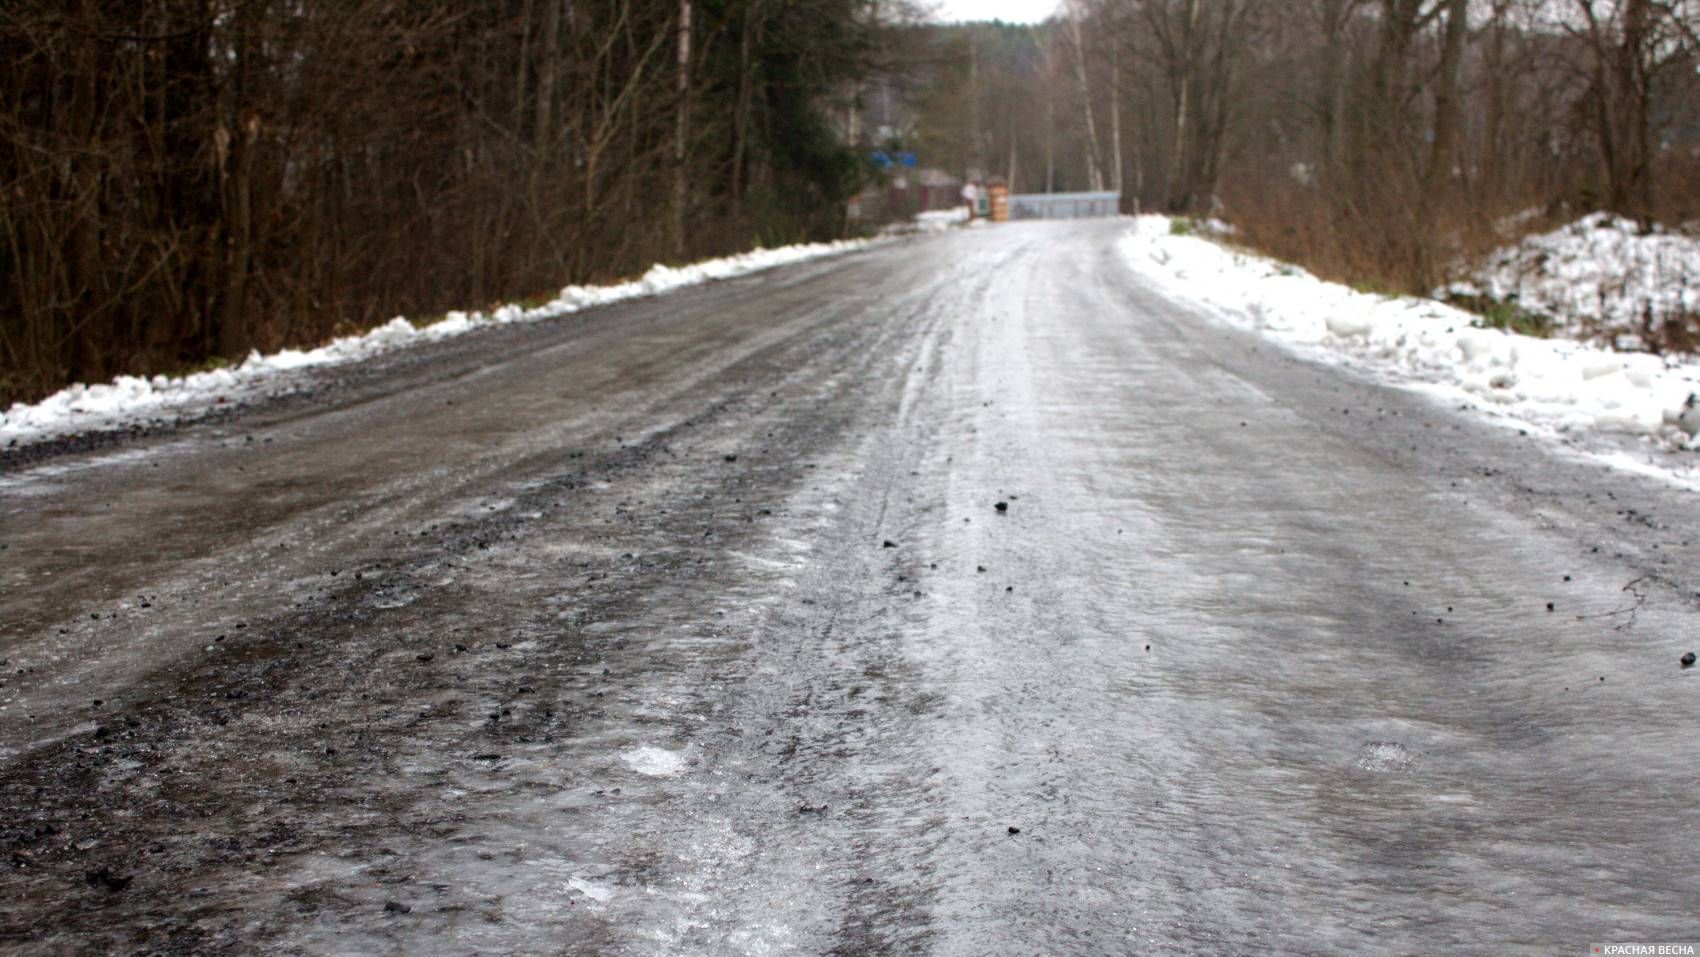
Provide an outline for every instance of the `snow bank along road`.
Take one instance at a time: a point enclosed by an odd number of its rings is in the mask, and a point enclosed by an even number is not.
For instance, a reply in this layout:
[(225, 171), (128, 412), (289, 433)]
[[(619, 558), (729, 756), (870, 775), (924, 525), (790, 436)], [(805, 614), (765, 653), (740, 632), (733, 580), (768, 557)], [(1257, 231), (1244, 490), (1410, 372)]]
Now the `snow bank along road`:
[(1597, 939), (1692, 940), (1700, 854), (1698, 670), (1677, 663), (1699, 644), (1700, 510), (1692, 493), (1550, 453), (1531, 440), (1290, 354), (1167, 302), (1129, 272), (1114, 223), (1014, 226), (927, 237), (545, 323), (509, 326), (327, 372), (314, 394), (106, 449), (14, 465), (0, 475), (0, 854), (0, 945), (16, 953), (798, 954), (1421, 953), (1563, 953)]

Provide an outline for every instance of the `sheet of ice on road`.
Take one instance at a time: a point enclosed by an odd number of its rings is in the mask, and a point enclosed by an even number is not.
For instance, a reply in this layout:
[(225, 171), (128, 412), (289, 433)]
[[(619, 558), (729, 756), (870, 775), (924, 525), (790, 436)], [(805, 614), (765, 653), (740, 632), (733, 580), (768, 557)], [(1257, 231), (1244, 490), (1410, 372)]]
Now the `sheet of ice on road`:
[(1128, 273), (1119, 249), (1125, 222), (1002, 224), (888, 245), (826, 268), (628, 307), (631, 321), (539, 324), (519, 351), (502, 335), (463, 338), (452, 349), (487, 374), (446, 380), (435, 362), (379, 363), (367, 385), (324, 391), (269, 442), (195, 442), (223, 423), (180, 430), (181, 454), (61, 456), (51, 498), (0, 489), (0, 580), (10, 673), (0, 694), (0, 791), (11, 822), (0, 937), (36, 953), (555, 954), (566, 957), (869, 954), (1095, 957), (1108, 953), (1346, 954), (1551, 953), (1566, 941), (1679, 938), (1692, 918), (1694, 689), (1697, 499), (1674, 488), (1570, 461), (1412, 395), (1295, 356), (1221, 325)]
[[(1126, 261), (1140, 275), (1174, 297), (1324, 361), (1356, 365), (1461, 404), (1483, 409), (1504, 423), (1551, 439), (1567, 441), (1616, 464), (1652, 472), (1683, 485), (1700, 488), (1700, 464), (1690, 452), (1700, 449), (1700, 416), (1687, 407), (1689, 396), (1700, 390), (1700, 361), (1618, 352), (1574, 340), (1537, 338), (1477, 326), (1478, 316), (1433, 300), (1368, 294), (1318, 278), (1300, 268), (1193, 236), (1172, 234), (1168, 217), (1150, 216), (1138, 219), (1119, 245)], [(1615, 435), (1644, 438), (1646, 455), (1630, 456), (1608, 442), (1590, 446), (1590, 437)]]
[(365, 333), (339, 338), (311, 350), (285, 349), (265, 356), (256, 351), (239, 365), (178, 376), (120, 376), (109, 384), (74, 384), (35, 404), (16, 403), (0, 414), (0, 446), (22, 441), (35, 441), (94, 429), (121, 428), (159, 416), (189, 413), (277, 386), (288, 372), (353, 362), (411, 345), (440, 341), (492, 326), (552, 319), (593, 307), (647, 296), (864, 248), (867, 241), (848, 240), (765, 249), (679, 267), (656, 265), (638, 280), (614, 285), (564, 287), (554, 299), (535, 308), (510, 303), (490, 311), (451, 311), (441, 321), (419, 325), (402, 316)]

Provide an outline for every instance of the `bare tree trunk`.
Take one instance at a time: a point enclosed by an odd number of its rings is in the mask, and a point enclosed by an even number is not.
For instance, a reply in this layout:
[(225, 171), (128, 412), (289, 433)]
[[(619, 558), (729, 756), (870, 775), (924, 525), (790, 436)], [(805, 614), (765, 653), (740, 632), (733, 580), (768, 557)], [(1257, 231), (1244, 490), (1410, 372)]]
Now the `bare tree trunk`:
[(1644, 61), (1650, 37), (1651, 15), (1650, 0), (1625, 0), (1623, 36), (1616, 63), (1618, 94), (1624, 101), (1619, 113), (1621, 121), (1619, 135), (1621, 171), (1614, 184), (1613, 206), (1640, 216), (1646, 216), (1653, 208), (1653, 175), (1649, 100), (1651, 92)]
[(226, 245), (225, 281), (219, 325), (221, 355), (235, 357), (252, 345), (252, 337), (248, 328), (248, 281), (253, 241), (252, 205), (254, 155), (256, 151), (261, 120), (257, 114), (250, 113), (241, 120), (234, 160), (224, 190), (226, 201), (225, 215)]
[(1056, 71), (1054, 60), (1054, 38), (1047, 36), (1044, 54), (1046, 81), (1044, 85), (1045, 97), (1045, 121), (1046, 125), (1045, 146), (1045, 193), (1055, 193), (1055, 149), (1056, 133), (1055, 110)]
[(1450, 178), (1456, 152), (1460, 121), (1459, 74), (1463, 57), (1470, 7), (1469, 0), (1447, 0), (1446, 26), (1435, 90), (1435, 113), (1431, 153), (1425, 173), (1423, 195), (1425, 201), (1432, 201), (1443, 183)]
[(686, 209), (689, 187), (687, 167), (688, 154), (690, 89), (692, 0), (679, 0), (677, 39), (676, 118), (674, 152), (674, 178), (672, 194), (671, 237), (670, 246), (673, 256), (682, 257), (686, 254)]
[(1609, 23), (1602, 23), (1594, 0), (1576, 0), (1578, 11), (1586, 21), (1591, 49), (1592, 107), (1597, 145), (1606, 179), (1606, 204), (1616, 212), (1644, 216), (1652, 204), (1651, 141), (1648, 100), (1651, 94), (1645, 64), (1651, 15), (1650, 0), (1623, 0), (1618, 12), (1621, 28), (1615, 38), (1608, 36)]
[(738, 94), (734, 112), (733, 149), (730, 192), (733, 216), (735, 220), (741, 217), (744, 188), (744, 168), (748, 142), (750, 113), (754, 81), (754, 65), (752, 61), (752, 51), (762, 11), (762, 0), (748, 0), (745, 7), (740, 39), (739, 58), (740, 65)]
[(531, 68), (530, 55), (533, 0), (524, 0), (521, 13), (521, 33), (518, 51), (515, 80), (515, 93), (512, 124), (515, 135), (520, 135), (523, 126), (529, 76)]
[(970, 136), (968, 156), (969, 169), (965, 178), (970, 180), (984, 173), (985, 163), (981, 125), (978, 38), (971, 30), (969, 38), (970, 66), (969, 90), (970, 100)]
[(1510, 82), (1506, 74), (1508, 67), (1505, 56), (1507, 26), (1505, 22), (1510, 0), (1494, 0), (1489, 29), (1491, 38), (1484, 56), (1484, 68), (1488, 81), (1480, 170), (1474, 185), (1479, 198), (1503, 195), (1505, 183), (1504, 133), (1507, 93)]
[(1178, 84), (1175, 97), (1172, 148), (1167, 186), (1170, 210), (1176, 212), (1183, 211), (1191, 202), (1191, 190), (1184, 183), (1189, 144), (1189, 116), (1191, 112), (1197, 48), (1196, 40), (1199, 0), (1185, 0), (1184, 19), (1181, 48), (1183, 55), (1179, 68)]
[(1202, 208), (1213, 215), (1216, 211), (1217, 199), (1216, 193), (1234, 98), (1234, 68), (1238, 42), (1239, 18), (1247, 9), (1225, 1), (1219, 7), (1221, 18), (1218, 24), (1207, 77), (1200, 79), (1204, 94), (1199, 96), (1195, 154), (1186, 174), (1189, 202), (1195, 208), (1204, 203)]
[(1083, 34), (1081, 28), (1084, 11), (1068, 17), (1075, 48), (1075, 74), (1084, 112), (1084, 119), (1087, 136), (1087, 164), (1090, 187), (1093, 192), (1101, 192), (1104, 188), (1104, 179), (1101, 167), (1101, 148), (1093, 111), (1093, 101), (1087, 69)]
[(1112, 171), (1112, 188), (1120, 197), (1124, 192), (1124, 160), (1121, 103), (1120, 42), (1112, 37), (1111, 86), (1111, 131), (1113, 162)]
[(1017, 128), (1012, 113), (1009, 134), (1009, 142), (1006, 184), (1010, 192), (1017, 192), (1018, 159), (1019, 159)]
[(1354, 0), (1322, 0), (1321, 25), (1323, 34), (1322, 55), (1322, 69), (1317, 104), (1320, 117), (1322, 145), (1322, 162), (1325, 168), (1332, 170), (1340, 164), (1343, 152), (1343, 132), (1346, 101), (1347, 79), (1351, 74), (1351, 49), (1345, 41), (1347, 19), (1355, 7)]
[(231, 95), (231, 111), (246, 114), (232, 118), (238, 127), (234, 138), (222, 124), (215, 130), (222, 193), (225, 242), (223, 270), (224, 278), (218, 323), (221, 354), (233, 358), (252, 345), (248, 319), (248, 279), (253, 241), (252, 205), (254, 155), (256, 151), (261, 120), (258, 114), (247, 111), (246, 102), (259, 73), (253, 61), (260, 47), (256, 34), (261, 15), (259, 4), (250, 2), (239, 9), (236, 19), (236, 64), (234, 90)]
[(537, 154), (537, 166), (546, 163), (553, 141), (553, 112), (556, 85), (560, 70), (560, 29), (563, 0), (544, 0), (547, 4), (542, 42), (543, 52), (538, 80), (533, 141)]
[(1349, 152), (1355, 189), (1390, 197), (1390, 190), (1413, 192), (1421, 189), (1425, 158), (1421, 151), (1423, 145), (1412, 141), (1416, 133), (1411, 110), (1416, 43), (1429, 18), (1444, 0), (1435, 0), (1436, 6), (1425, 11), (1424, 0), (1380, 0), (1378, 34), (1374, 56), (1369, 66), (1368, 98), (1356, 104), (1351, 112), (1354, 118)]

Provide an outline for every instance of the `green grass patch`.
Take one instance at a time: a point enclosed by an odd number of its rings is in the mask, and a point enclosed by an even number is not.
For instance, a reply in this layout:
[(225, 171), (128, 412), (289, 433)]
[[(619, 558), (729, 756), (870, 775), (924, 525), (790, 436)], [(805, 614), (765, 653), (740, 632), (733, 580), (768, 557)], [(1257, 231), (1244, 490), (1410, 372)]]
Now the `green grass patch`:
[[(180, 378), (195, 374), (229, 368), (238, 364), (240, 360), (234, 360), (224, 356), (215, 355), (198, 361), (172, 364), (161, 370), (154, 372), (134, 372), (130, 374), (146, 377), (159, 374), (172, 378)], [(140, 368), (148, 368), (147, 364), (143, 364)]]
[(1401, 294), (1381, 278), (1372, 277), (1353, 280), (1350, 285), (1353, 290), (1361, 294), (1377, 296), (1383, 299), (1397, 299)]
[(1487, 296), (1453, 295), (1447, 298), (1448, 303), (1476, 314), (1477, 318), (1472, 321), (1472, 326), (1481, 329), (1499, 329), (1522, 335), (1540, 338), (1550, 338), (1554, 331), (1554, 324), (1550, 317), (1525, 310), (1515, 301), (1493, 299)]

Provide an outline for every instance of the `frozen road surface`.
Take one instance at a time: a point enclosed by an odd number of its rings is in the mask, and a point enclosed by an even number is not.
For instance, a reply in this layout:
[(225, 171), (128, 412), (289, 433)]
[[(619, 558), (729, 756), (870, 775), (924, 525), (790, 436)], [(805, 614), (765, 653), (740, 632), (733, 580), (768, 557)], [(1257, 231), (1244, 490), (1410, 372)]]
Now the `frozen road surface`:
[(1530, 440), (1219, 327), (1141, 287), (1115, 251), (1121, 223), (966, 230), (400, 353), (322, 376), (312, 393), (174, 431), (0, 467), (0, 948), (10, 953), (648, 955), (1584, 954), (1589, 942), (1700, 940), (1700, 670), (1678, 666), (1700, 643), (1700, 511), (1694, 494), (1552, 454)]

